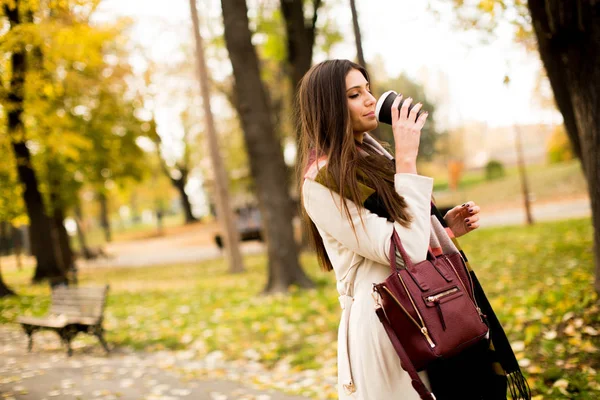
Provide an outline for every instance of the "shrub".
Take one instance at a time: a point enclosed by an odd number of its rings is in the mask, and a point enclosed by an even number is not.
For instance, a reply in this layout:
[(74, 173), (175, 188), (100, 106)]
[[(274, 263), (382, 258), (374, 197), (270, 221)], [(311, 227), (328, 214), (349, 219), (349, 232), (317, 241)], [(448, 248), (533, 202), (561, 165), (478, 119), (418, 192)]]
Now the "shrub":
[(572, 160), (574, 157), (571, 145), (563, 125), (560, 125), (555, 128), (550, 137), (547, 144), (547, 155), (549, 163), (558, 163), (566, 161)]
[(504, 166), (500, 161), (496, 160), (490, 160), (485, 167), (485, 174), (486, 180), (493, 180), (501, 178), (505, 175), (505, 171)]

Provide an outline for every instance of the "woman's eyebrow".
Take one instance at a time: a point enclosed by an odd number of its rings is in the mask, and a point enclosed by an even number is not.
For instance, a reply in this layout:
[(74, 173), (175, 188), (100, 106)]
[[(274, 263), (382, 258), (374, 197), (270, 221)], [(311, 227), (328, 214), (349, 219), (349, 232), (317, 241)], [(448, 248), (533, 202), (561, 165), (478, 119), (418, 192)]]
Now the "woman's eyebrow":
[[(348, 91), (354, 89), (359, 89), (363, 87), (364, 86), (359, 85), (355, 86), (354, 86), (346, 90)], [(370, 86), (369, 83), (366, 83), (365, 87), (369, 87)]]

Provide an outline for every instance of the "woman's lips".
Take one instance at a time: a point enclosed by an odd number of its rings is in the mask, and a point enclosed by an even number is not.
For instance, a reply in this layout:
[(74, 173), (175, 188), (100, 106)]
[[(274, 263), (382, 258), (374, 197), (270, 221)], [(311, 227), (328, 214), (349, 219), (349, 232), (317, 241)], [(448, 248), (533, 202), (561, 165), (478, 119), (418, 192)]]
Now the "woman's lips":
[(371, 112), (370, 112), (364, 115), (367, 117), (375, 117), (375, 112), (373, 111)]

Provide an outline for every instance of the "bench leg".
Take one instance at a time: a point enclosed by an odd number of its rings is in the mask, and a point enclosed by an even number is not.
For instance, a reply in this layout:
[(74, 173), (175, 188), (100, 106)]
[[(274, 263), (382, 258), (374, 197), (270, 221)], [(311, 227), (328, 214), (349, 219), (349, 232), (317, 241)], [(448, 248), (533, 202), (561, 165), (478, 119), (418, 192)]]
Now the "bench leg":
[(110, 352), (109, 348), (106, 341), (105, 340), (103, 335), (104, 331), (102, 327), (103, 326), (97, 326), (94, 330), (94, 334), (98, 339), (103, 347), (106, 353), (109, 354)]
[(67, 353), (69, 357), (71, 357), (73, 353), (71, 345), (71, 341), (76, 334), (76, 331), (74, 331), (68, 327), (66, 327), (56, 331), (67, 348)]
[(30, 352), (32, 351), (33, 343), (33, 334), (36, 329), (33, 327), (29, 325), (23, 325), (23, 328), (25, 332), (28, 336), (28, 352)]

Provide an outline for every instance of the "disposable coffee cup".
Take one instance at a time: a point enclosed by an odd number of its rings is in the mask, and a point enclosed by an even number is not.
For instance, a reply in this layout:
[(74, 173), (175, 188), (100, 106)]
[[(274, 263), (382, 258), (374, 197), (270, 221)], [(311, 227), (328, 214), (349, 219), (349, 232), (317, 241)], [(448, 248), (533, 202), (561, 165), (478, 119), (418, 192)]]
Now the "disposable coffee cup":
[[(398, 93), (392, 90), (388, 90), (378, 99), (376, 106), (376, 110), (375, 112), (377, 119), (380, 123), (384, 123), (390, 125), (392, 124), (392, 115), (391, 113), (392, 105), (394, 101), (398, 95)], [(400, 109), (406, 98), (403, 98), (400, 102), (398, 109)], [(417, 115), (416, 120), (420, 117), (424, 110), (420, 110)], [(415, 103), (412, 103), (409, 107), (409, 114), (413, 107)]]

